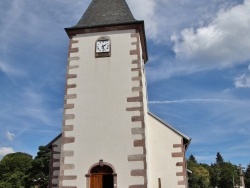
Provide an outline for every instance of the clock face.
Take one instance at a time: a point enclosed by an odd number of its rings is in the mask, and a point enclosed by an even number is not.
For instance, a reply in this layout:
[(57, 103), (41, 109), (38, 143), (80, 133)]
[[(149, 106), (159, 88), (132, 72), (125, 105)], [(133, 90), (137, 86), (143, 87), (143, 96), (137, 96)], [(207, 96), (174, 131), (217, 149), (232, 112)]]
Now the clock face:
[(101, 41), (97, 41), (96, 44), (96, 51), (97, 53), (108, 52), (110, 51), (110, 41), (108, 40), (99, 40)]

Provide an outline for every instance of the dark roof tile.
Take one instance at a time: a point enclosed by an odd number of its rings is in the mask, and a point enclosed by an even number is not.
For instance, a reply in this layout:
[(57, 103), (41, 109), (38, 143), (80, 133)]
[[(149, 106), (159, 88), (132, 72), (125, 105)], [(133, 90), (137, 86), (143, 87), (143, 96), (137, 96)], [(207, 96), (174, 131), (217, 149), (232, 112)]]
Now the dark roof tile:
[(92, 0), (91, 4), (89, 6), (79, 21), (76, 26), (72, 27), (73, 28), (88, 27), (92, 27), (102, 25), (118, 24), (136, 22), (136, 21), (131, 12), (125, 0)]

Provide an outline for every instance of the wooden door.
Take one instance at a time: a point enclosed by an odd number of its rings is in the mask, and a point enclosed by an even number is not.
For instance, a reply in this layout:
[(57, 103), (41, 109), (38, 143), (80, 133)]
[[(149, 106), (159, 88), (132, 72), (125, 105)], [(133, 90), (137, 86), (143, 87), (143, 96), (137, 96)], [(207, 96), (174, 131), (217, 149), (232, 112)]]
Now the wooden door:
[(114, 184), (113, 169), (110, 167), (106, 165), (98, 165), (94, 167), (93, 167), (90, 172), (91, 173), (90, 178), (90, 188), (114, 188)]
[(102, 185), (103, 180), (102, 179), (102, 174), (92, 174), (90, 178), (90, 188), (103, 188)]

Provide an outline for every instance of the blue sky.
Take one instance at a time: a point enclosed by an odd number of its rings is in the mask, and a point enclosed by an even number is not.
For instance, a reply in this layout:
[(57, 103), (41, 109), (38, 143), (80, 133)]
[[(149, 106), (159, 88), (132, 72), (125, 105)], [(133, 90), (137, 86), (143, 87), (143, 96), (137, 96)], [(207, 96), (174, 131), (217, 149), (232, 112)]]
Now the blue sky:
[[(191, 144), (187, 155), (194, 154), (198, 162), (211, 163), (215, 161), (216, 153), (220, 152), (226, 161), (245, 166), (250, 163), (250, 58), (250, 0), (201, 0), (197, 1), (187, 0), (126, 0), (137, 20), (145, 20), (149, 60), (146, 66), (149, 104), (149, 110), (180, 131), (192, 138)], [(24, 1), (16, 0), (2, 0), (0, 8), (0, 86), (0, 124), (1, 128), (0, 137), (0, 158), (8, 153), (20, 151), (36, 155), (38, 146), (46, 144), (61, 132), (64, 88), (68, 45), (69, 40), (63, 28), (75, 25), (89, 4), (91, 0), (28, 0)]]

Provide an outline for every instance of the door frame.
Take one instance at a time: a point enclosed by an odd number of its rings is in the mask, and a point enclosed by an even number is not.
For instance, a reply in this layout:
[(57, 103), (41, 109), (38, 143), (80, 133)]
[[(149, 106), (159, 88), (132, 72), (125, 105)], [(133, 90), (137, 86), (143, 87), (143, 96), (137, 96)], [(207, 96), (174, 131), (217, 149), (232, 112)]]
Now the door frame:
[(113, 171), (112, 175), (113, 175), (114, 184), (114, 188), (117, 188), (117, 174), (113, 165), (109, 163), (105, 162), (102, 160), (99, 161), (99, 162), (92, 165), (89, 169), (87, 174), (85, 175), (86, 179), (86, 188), (90, 188), (90, 184), (91, 172), (92, 169), (97, 166), (100, 166), (100, 163), (102, 163), (102, 165), (105, 165), (110, 167)]

